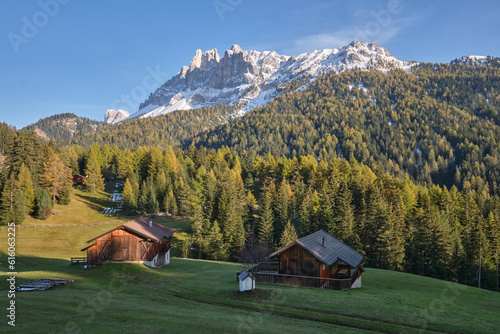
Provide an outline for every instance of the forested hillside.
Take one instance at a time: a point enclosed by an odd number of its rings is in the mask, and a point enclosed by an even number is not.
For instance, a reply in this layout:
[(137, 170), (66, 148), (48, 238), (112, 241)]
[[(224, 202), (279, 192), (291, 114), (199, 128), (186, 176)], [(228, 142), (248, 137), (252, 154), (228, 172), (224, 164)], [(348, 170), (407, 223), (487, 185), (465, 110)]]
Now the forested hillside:
[(353, 158), (370, 166), (399, 177), (409, 176), (420, 184), (456, 186), (460, 189), (474, 190), (481, 194), (500, 194), (499, 182), (500, 176), (500, 67), (484, 66), (422, 64), (410, 74), (399, 71), (392, 71), (386, 74), (376, 71), (368, 72), (356, 71), (321, 76), (305, 90), (289, 92), (269, 104), (208, 133), (202, 134), (194, 139), (195, 145), (215, 148), (226, 146), (239, 152), (271, 153), (278, 156), (283, 154), (289, 157), (311, 154), (317, 159), (329, 161), (333, 158), (342, 157), (348, 160)]
[(110, 126), (73, 138), (70, 142), (87, 147), (93, 143), (107, 143), (134, 150), (141, 146), (154, 146), (164, 150), (168, 145), (186, 149), (193, 143), (198, 147), (219, 148), (224, 146), (241, 153), (284, 155), (289, 158), (309, 154), (320, 160), (329, 161), (334, 158), (355, 159), (371, 167), (376, 172), (386, 172), (395, 177), (403, 178), (407, 176), (415, 182), (429, 186), (433, 184), (474, 191), (485, 198), (489, 194), (500, 194), (499, 180), (500, 176), (500, 69), (497, 59), (490, 59), (488, 67), (475, 64), (421, 64), (413, 68), (413, 73), (394, 71), (383, 73), (379, 71), (354, 71), (321, 76), (304, 90), (303, 82), (292, 82), (289, 86), (280, 88), (282, 95), (264, 107), (255, 109), (242, 117), (231, 119), (235, 108), (222, 106), (185, 111), (177, 111), (164, 116), (129, 121), (115, 126)]
[(149, 118), (128, 120), (123, 123), (112, 125), (108, 125), (94, 132), (87, 132), (66, 142), (80, 145), (88, 147), (93, 143), (97, 143), (101, 145), (107, 144), (116, 145), (123, 149), (130, 149), (134, 150), (142, 146), (153, 146), (165, 150), (169, 145), (176, 147), (186, 148), (194, 137), (201, 133), (207, 132), (222, 124), (224, 124), (234, 117), (235, 107), (224, 105), (219, 105), (214, 107), (209, 107), (198, 109), (174, 111), (168, 114)]
[(28, 131), (39, 129), (50, 139), (57, 140), (67, 140), (76, 136), (80, 136), (96, 130), (103, 127), (105, 123), (78, 116), (71, 113), (63, 113), (65, 114), (60, 114), (41, 119), (37, 122), (24, 128)]
[(53, 141), (48, 142), (43, 140), (33, 131), (21, 130), (17, 131), (2, 123), (0, 127), (0, 147), (4, 164), (0, 164), (0, 224), (6, 224), (14, 222), (18, 224), (22, 223), (28, 214), (40, 219), (46, 219), (50, 216), (53, 205), (56, 201), (60, 204), (68, 204), (70, 200), (71, 180), (72, 172), (68, 160), (61, 160), (62, 154)]

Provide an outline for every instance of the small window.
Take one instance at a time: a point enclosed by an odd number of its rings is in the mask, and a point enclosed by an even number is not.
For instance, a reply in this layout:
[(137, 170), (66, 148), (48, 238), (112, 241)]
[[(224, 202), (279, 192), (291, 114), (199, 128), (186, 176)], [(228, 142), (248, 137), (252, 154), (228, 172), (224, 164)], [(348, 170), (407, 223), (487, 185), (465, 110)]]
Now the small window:
[(340, 275), (347, 275), (349, 273), (349, 269), (344, 268), (344, 269), (339, 270), (338, 273)]
[(344, 261), (340, 260), (338, 260), (338, 264), (341, 265), (347, 265)]

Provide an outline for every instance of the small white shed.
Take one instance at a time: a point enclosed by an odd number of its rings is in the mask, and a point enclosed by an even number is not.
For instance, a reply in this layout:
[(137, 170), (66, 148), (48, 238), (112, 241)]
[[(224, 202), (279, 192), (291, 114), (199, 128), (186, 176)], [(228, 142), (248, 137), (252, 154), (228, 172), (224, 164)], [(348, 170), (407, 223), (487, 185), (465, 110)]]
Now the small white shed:
[(255, 277), (251, 274), (246, 271), (244, 271), (238, 276), (239, 284), (239, 291), (243, 291), (254, 290), (255, 288)]

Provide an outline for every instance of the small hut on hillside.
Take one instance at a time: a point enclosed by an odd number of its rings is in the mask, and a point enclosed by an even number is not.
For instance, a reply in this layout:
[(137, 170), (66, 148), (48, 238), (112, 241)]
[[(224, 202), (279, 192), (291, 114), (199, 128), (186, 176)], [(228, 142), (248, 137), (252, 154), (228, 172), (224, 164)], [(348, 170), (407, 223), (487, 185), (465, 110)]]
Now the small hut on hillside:
[(157, 267), (166, 265), (170, 263), (170, 253), (171, 241), (174, 231), (143, 217), (125, 223), (118, 227), (96, 237), (86, 242), (92, 244), (81, 250), (87, 252), (87, 264), (91, 266), (107, 263), (142, 263), (148, 266)]
[(246, 271), (243, 271), (242, 273), (238, 275), (239, 285), (239, 290), (240, 292), (254, 290), (255, 288), (255, 278), (251, 274)]
[(271, 254), (267, 259), (274, 259), (278, 261), (260, 263), (249, 270), (255, 277), (257, 282), (335, 289), (345, 289), (361, 287), (361, 274), (365, 271), (360, 265), (363, 260), (363, 255), (324, 231), (321, 230), (299, 239)]
[(73, 185), (80, 185), (85, 183), (86, 177), (82, 175), (78, 174), (74, 174), (72, 178), (73, 180)]

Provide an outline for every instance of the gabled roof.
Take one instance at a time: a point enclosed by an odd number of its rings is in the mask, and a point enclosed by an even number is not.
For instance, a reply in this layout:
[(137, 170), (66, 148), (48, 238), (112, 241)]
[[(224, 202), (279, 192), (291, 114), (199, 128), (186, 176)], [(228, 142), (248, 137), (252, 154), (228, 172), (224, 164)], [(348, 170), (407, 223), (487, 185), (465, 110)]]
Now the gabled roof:
[(153, 241), (158, 242), (165, 238), (170, 238), (174, 233), (174, 231), (157, 223), (152, 222), (150, 227), (150, 221), (146, 218), (142, 217), (128, 222), (109, 231), (102, 234), (86, 242), (88, 243), (100, 237), (118, 229), (123, 228), (123, 229), (138, 235), (144, 238), (149, 239)]
[(98, 243), (94, 243), (90, 245), (80, 250), (83, 251), (84, 251), (97, 244)]
[(132, 231), (140, 235), (153, 240), (154, 241), (159, 241), (165, 238), (170, 238), (174, 233), (174, 231), (157, 223), (152, 222), (150, 227), (150, 221), (146, 218), (142, 217), (123, 224), (126, 230)]
[(255, 280), (254, 276), (246, 271), (243, 271), (238, 277), (239, 280), (242, 281), (246, 279), (246, 278), (250, 278), (254, 280)]
[(303, 248), (316, 258), (319, 261), (329, 266), (330, 266), (338, 260), (342, 261), (354, 268), (356, 268), (363, 260), (364, 256), (350, 247), (324, 231), (320, 230), (307, 236), (303, 237), (271, 254), (269, 258), (277, 255), (296, 244)]

